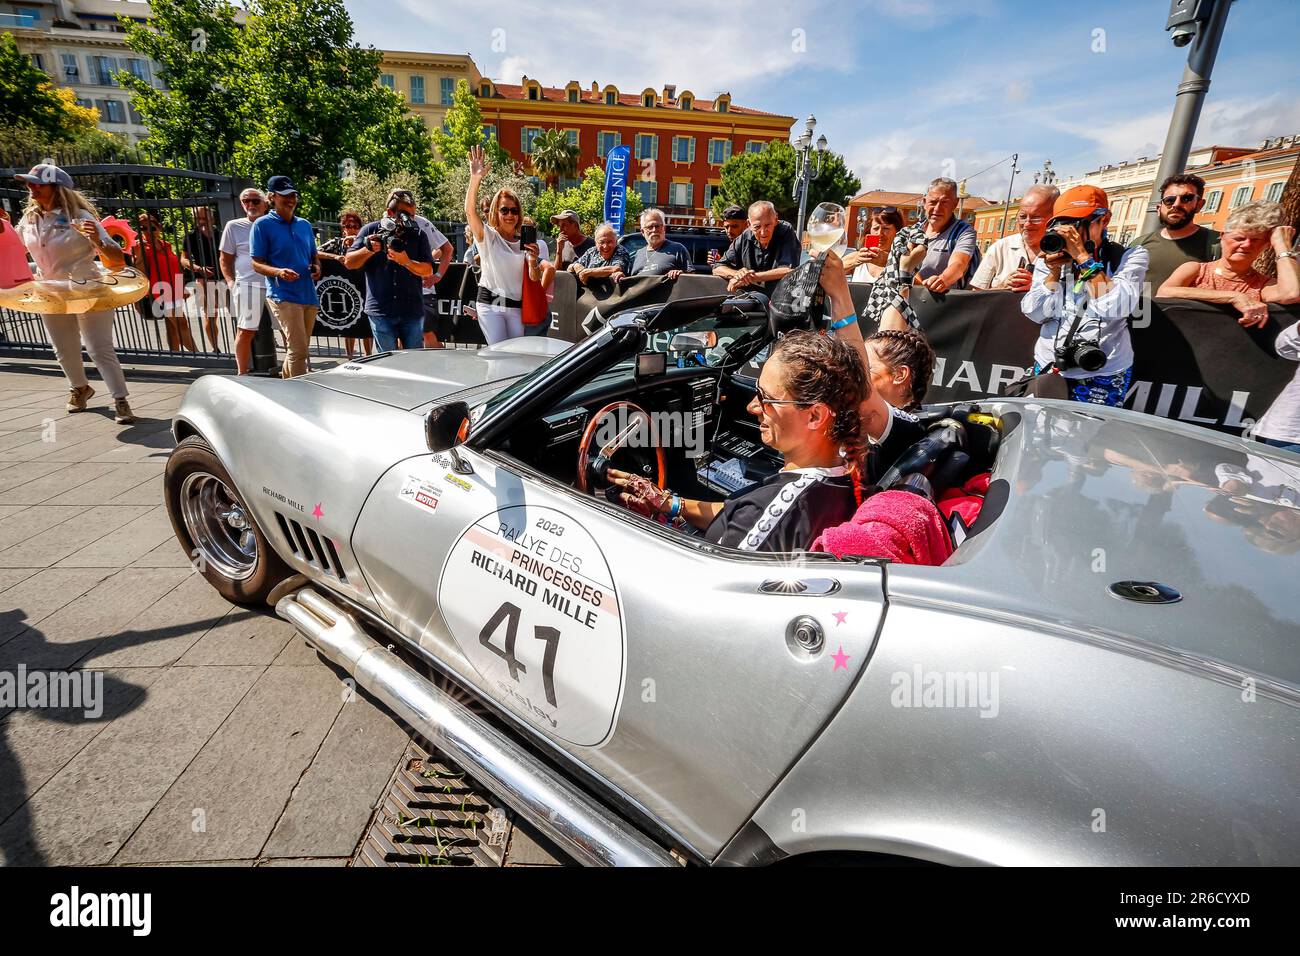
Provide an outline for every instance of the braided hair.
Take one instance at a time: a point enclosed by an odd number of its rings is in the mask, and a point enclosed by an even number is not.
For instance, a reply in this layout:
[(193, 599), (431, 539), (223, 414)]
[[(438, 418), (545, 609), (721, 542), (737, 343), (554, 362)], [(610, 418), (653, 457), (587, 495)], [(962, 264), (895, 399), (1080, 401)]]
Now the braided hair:
[(784, 384), (794, 399), (805, 402), (826, 404), (833, 414), (827, 438), (839, 445), (847, 468), (852, 476), (855, 499), (861, 505), (861, 463), (865, 460), (866, 444), (859, 407), (871, 393), (865, 367), (856, 349), (843, 340), (811, 331), (802, 330), (789, 333), (778, 340), (771, 353), (771, 358), (779, 358), (784, 374)]
[(901, 410), (910, 411), (920, 407), (929, 388), (935, 362), (935, 353), (923, 334), (914, 329), (902, 330), (880, 330), (866, 337), (865, 342), (874, 344), (883, 361), (890, 367), (906, 366), (910, 371), (911, 401)]

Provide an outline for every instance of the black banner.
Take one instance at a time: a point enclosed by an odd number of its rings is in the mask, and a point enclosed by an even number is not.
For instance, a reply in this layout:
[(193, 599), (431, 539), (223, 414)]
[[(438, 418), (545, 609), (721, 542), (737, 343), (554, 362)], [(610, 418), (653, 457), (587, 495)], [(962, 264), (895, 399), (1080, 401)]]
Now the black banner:
[[(1135, 362), (1128, 408), (1238, 434), (1260, 417), (1296, 372), (1296, 364), (1276, 356), (1273, 344), (1281, 330), (1300, 320), (1300, 306), (1271, 306), (1269, 322), (1261, 329), (1246, 329), (1237, 323), (1240, 314), (1229, 306), (1173, 299), (1147, 300), (1130, 325)], [(994, 395), (1031, 369), (1039, 327), (1021, 314), (1019, 294), (1008, 292), (959, 291), (937, 296), (915, 287), (910, 300), (938, 357), (928, 402), (946, 402)], [(681, 276), (675, 283), (658, 276), (621, 283), (617, 291), (607, 288), (581, 289), (569, 273), (556, 276), (556, 322), (551, 334), (573, 341), (582, 338), (581, 321), (595, 308), (606, 318), (622, 310), (676, 299), (716, 294), (726, 289), (723, 280), (709, 276)], [(870, 285), (849, 283), (858, 310), (865, 305)], [(564, 306), (572, 296), (573, 311), (566, 312)]]

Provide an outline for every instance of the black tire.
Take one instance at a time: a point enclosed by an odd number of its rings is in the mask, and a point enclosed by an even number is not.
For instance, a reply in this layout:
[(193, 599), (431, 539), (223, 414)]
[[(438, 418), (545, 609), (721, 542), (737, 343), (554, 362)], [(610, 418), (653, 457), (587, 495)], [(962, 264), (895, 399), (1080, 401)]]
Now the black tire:
[[(179, 443), (168, 459), (164, 476), (165, 500), (173, 529), (183, 550), (197, 562), (196, 568), (221, 595), (233, 603), (264, 607), (269, 592), (294, 573), (272, 548), (256, 522), (226, 469), (211, 447), (199, 436), (189, 436)], [(204, 502), (226, 502), (241, 509), (242, 531), (233, 529), (228, 522), (212, 521), (212, 530), (206, 530), (205, 518), (212, 511)], [(251, 533), (252, 555), (248, 554), (248, 538), (243, 532)], [(197, 542), (192, 526), (199, 528), (198, 534), (206, 540)]]

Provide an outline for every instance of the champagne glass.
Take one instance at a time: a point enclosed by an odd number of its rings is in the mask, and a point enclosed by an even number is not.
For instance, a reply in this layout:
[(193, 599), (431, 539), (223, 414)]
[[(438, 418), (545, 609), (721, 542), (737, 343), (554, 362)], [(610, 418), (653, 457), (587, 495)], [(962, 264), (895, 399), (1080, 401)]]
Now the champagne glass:
[(811, 255), (817, 256), (840, 244), (845, 234), (847, 219), (846, 210), (837, 203), (820, 203), (814, 210), (809, 218), (807, 228), (809, 236), (809, 250)]

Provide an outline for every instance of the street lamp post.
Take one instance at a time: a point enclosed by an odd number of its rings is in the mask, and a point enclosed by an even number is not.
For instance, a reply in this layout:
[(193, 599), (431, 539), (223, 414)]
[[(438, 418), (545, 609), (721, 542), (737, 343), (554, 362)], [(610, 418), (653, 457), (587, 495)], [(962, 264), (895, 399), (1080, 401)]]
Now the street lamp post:
[(1014, 181), (1016, 175), (1019, 171), (1017, 166), (1018, 160), (1018, 152), (1012, 155), (1012, 164), (1009, 181), (1007, 197), (1004, 209), (1004, 215), (999, 234), (999, 238), (1002, 238), (1005, 234), (1009, 213), (1009, 208), (1011, 200)]
[(1157, 208), (1160, 184), (1170, 175), (1183, 171), (1190, 149), (1232, 0), (1173, 0), (1166, 30), (1172, 31), (1172, 41), (1179, 47), (1191, 44), (1182, 80), (1176, 91), (1175, 105), (1160, 161), (1155, 177), (1142, 232), (1148, 234), (1158, 227)]
[(792, 198), (798, 198), (799, 202), (796, 234), (802, 238), (808, 191), (811, 179), (820, 173), (823, 158), (828, 146), (827, 138), (823, 135), (817, 139), (815, 144), (816, 158), (816, 172), (812, 171), (814, 146), (812, 135), (817, 123), (815, 118), (811, 113), (805, 122), (804, 132), (795, 143), (798, 162)]

